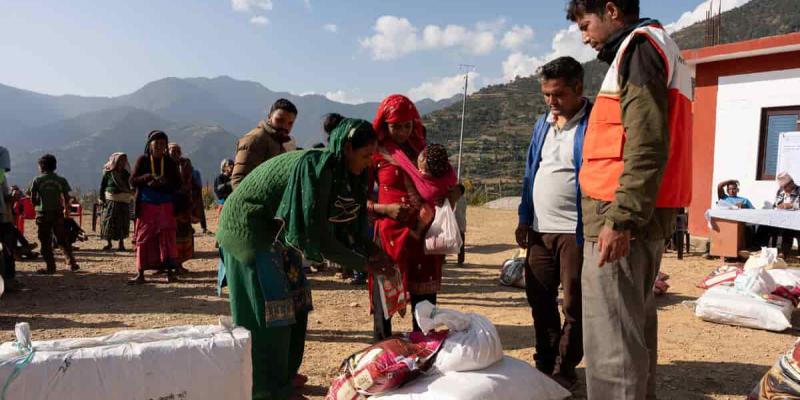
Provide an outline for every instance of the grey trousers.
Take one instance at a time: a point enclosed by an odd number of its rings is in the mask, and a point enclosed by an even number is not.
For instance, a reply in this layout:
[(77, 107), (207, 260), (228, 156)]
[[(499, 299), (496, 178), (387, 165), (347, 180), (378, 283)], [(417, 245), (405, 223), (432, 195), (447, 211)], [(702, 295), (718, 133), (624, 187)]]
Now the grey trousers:
[(630, 255), (616, 262), (606, 264), (601, 268), (597, 266), (599, 255), (597, 243), (587, 241), (584, 246), (584, 262), (582, 274), (583, 324), (583, 340), (585, 353), (587, 394), (589, 400), (632, 400), (655, 399), (655, 377), (657, 362), (657, 311), (652, 288), (658, 273), (664, 248), (664, 241), (652, 241), (632, 240)]

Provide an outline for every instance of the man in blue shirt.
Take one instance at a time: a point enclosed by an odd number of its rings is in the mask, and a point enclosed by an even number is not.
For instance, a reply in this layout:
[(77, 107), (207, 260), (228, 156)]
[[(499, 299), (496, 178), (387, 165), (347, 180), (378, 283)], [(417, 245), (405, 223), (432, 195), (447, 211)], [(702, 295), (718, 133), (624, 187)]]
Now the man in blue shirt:
[(739, 190), (739, 185), (738, 181), (729, 181), (726, 185), (726, 196), (723, 200), (728, 203), (733, 205), (741, 209), (753, 209), (755, 208), (749, 199), (742, 197), (738, 196)]
[[(538, 72), (542, 92), (549, 110), (535, 125), (527, 158), (516, 238), (520, 247), (527, 249), (526, 284), (527, 298), (532, 310), (536, 340), (535, 360), (537, 369), (551, 376), (564, 387), (572, 389), (578, 380), (575, 369), (583, 357), (581, 302), (582, 241), (581, 194), (578, 178), (582, 161), (583, 140), (592, 105), (583, 95), (583, 67), (572, 57), (562, 57), (545, 64)], [(559, 286), (563, 286), (563, 326), (558, 308)]]

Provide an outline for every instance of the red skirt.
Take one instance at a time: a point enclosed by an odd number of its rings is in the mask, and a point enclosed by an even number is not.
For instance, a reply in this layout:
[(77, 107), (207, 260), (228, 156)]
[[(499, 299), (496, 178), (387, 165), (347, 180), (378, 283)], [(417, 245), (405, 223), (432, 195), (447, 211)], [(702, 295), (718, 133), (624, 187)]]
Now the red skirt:
[(138, 271), (153, 269), (160, 270), (171, 264), (177, 264), (176, 227), (172, 202), (158, 205), (145, 203), (140, 203), (138, 214), (135, 224), (134, 240), (136, 245), (136, 263)]

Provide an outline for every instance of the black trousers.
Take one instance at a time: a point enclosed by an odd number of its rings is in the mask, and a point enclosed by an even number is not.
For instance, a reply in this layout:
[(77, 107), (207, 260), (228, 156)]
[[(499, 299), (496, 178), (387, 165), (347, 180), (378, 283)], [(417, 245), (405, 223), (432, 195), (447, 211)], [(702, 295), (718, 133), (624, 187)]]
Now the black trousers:
[(15, 226), (11, 223), (2, 223), (0, 226), (0, 242), (3, 248), (0, 256), (2, 259), (0, 274), (4, 280), (10, 281), (15, 279), (16, 270), (15, 259), (15, 251), (17, 244), (18, 232)]
[[(392, 336), (392, 320), (383, 318), (383, 309), (378, 291), (373, 288), (372, 292), (373, 328), (373, 341), (378, 342), (386, 339)], [(421, 330), (414, 315), (417, 304), (426, 300), (436, 305), (437, 298), (437, 294), (428, 294), (424, 295), (418, 294), (410, 294), (411, 306), (413, 330), (417, 332)]]
[[(544, 234), (530, 231), (526, 274), (526, 294), (532, 313), (536, 338), (536, 350), (535, 359), (537, 369), (547, 374), (560, 373), (567, 375), (574, 375), (576, 367), (583, 357), (582, 307), (581, 277), (583, 258), (582, 248), (578, 246), (575, 234)], [(562, 308), (564, 317), (563, 326), (558, 307), (559, 285), (563, 286), (563, 299)]]
[(465, 232), (462, 231), (461, 234), (462, 241), (462, 245), (459, 252), (457, 260), (458, 265), (463, 265), (465, 260)]

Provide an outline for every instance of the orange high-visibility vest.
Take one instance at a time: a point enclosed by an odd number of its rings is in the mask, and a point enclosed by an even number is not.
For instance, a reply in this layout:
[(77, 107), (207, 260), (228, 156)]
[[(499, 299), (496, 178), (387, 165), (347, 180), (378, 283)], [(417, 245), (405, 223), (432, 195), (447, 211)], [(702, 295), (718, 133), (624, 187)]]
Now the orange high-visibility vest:
[(614, 201), (616, 191), (620, 186), (619, 180), (624, 168), (623, 150), (627, 134), (623, 125), (620, 101), (619, 66), (627, 47), (636, 35), (644, 35), (661, 55), (667, 68), (668, 102), (668, 124), (670, 136), (669, 157), (656, 202), (657, 208), (682, 208), (690, 205), (692, 185), (691, 178), (692, 94), (691, 72), (682, 57), (679, 48), (662, 27), (656, 24), (635, 29), (622, 43), (604, 79), (589, 120), (584, 143), (583, 162), (579, 178), (583, 194), (597, 200)]

